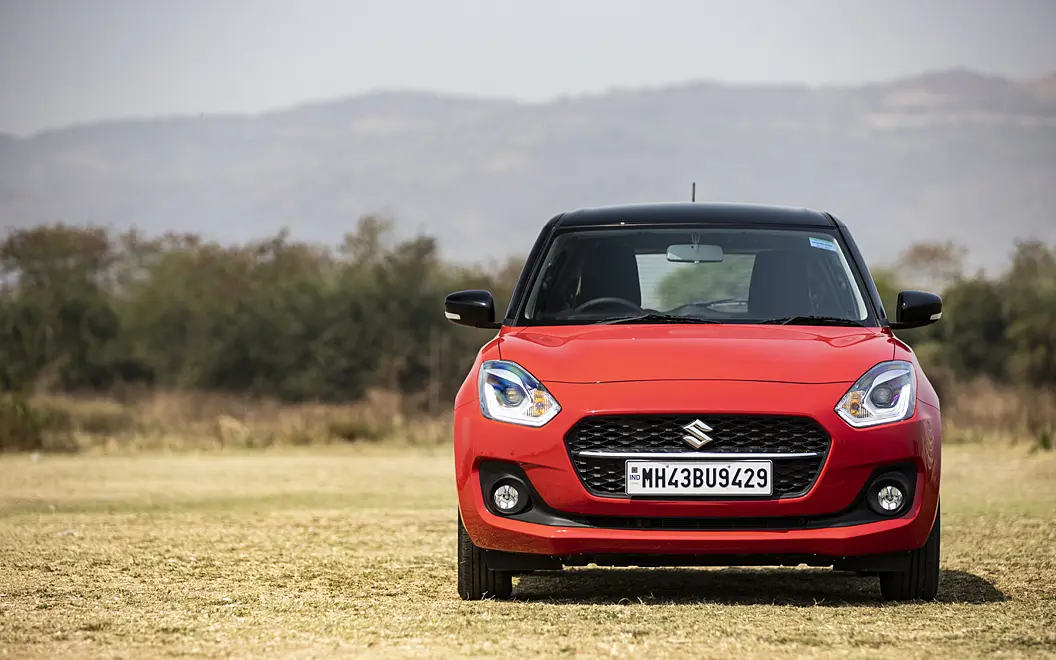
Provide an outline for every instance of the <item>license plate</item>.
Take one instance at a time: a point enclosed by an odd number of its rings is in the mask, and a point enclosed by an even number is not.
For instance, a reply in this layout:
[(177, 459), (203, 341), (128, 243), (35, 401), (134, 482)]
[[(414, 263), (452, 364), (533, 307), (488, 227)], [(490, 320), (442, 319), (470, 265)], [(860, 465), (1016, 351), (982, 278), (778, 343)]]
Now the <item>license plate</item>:
[(626, 492), (630, 495), (680, 495), (759, 496), (772, 495), (772, 461), (691, 462), (687, 461), (638, 461), (628, 460), (626, 464)]

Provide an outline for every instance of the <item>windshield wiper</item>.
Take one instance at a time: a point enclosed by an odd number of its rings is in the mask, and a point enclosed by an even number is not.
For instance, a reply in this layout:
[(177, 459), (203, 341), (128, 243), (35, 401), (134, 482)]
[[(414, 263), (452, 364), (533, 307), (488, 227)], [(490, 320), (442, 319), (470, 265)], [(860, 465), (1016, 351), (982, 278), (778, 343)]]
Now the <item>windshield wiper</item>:
[(839, 317), (806, 315), (768, 319), (758, 322), (762, 324), (803, 325), (865, 327), (863, 323), (853, 320)]
[(699, 324), (714, 324), (719, 323), (719, 321), (708, 319), (658, 313), (647, 313), (640, 315), (616, 318), (600, 321), (596, 324), (621, 324), (644, 323), (676, 323)]

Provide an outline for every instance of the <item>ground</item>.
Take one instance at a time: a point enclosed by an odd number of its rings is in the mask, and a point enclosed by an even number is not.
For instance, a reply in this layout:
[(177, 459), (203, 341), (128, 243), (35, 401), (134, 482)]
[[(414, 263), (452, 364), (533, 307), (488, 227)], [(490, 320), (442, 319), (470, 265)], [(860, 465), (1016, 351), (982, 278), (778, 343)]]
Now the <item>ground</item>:
[(455, 509), (449, 449), (336, 448), (187, 455), (0, 457), (0, 657), (235, 657), (616, 655), (661, 658), (845, 656), (879, 658), (1056, 655), (1056, 452), (1030, 454), (1016, 446), (947, 446), (944, 456), (942, 578), (938, 603), (883, 605), (875, 580), (811, 569), (577, 569), (561, 575), (525, 576), (514, 585), (514, 602), (461, 602), (455, 591)]

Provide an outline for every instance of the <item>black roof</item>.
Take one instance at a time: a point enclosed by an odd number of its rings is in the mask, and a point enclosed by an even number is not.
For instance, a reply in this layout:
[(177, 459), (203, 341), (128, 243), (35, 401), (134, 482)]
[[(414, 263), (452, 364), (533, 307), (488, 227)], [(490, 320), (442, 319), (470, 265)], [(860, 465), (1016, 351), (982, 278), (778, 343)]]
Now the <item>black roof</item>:
[(741, 225), (791, 225), (825, 227), (834, 227), (837, 223), (829, 214), (809, 209), (753, 204), (738, 204), (699, 202), (668, 202), (666, 203), (632, 204), (579, 209), (562, 214), (557, 220), (558, 227), (578, 227), (632, 225), (722, 224)]

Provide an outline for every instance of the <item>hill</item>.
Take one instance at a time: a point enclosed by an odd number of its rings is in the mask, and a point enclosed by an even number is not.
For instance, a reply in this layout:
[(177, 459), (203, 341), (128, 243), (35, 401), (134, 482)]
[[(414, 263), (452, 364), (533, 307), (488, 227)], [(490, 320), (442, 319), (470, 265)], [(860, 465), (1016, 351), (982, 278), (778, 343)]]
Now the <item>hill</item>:
[(1056, 77), (1022, 82), (954, 70), (862, 86), (735, 86), (706, 82), (643, 90), (619, 90), (534, 104), (408, 92), (378, 93), (252, 116), (204, 116), (115, 121), (56, 130), (27, 137), (0, 136), (0, 223), (11, 227), (56, 222), (199, 232), (224, 241), (266, 236), (288, 226), (297, 238), (337, 243), (363, 213), (379, 211), (394, 215), (403, 234), (421, 230), (438, 236), (446, 253), (459, 260), (483, 261), (527, 250), (541, 223), (560, 210), (589, 205), (688, 198), (691, 181), (697, 181), (698, 199), (773, 203), (831, 210), (851, 226), (871, 261), (889, 261), (911, 241), (950, 239), (965, 245), (978, 266), (1000, 266), (1016, 238), (1056, 238)]

